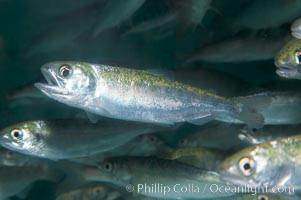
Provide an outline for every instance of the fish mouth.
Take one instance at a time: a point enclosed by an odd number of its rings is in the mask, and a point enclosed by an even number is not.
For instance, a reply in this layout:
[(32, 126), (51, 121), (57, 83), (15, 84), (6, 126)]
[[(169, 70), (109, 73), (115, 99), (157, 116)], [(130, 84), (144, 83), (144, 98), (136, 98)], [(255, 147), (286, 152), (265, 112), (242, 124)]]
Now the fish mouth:
[(301, 77), (301, 73), (296, 67), (291, 65), (288, 63), (275, 63), (276, 67), (277, 67), (276, 74), (281, 77), (284, 78), (292, 79), (293, 78), (297, 79)]
[(221, 179), (225, 182), (230, 185), (240, 186), (244, 186), (248, 184), (250, 184), (250, 179), (245, 177), (239, 176), (232, 173), (225, 169), (221, 169), (219, 173), (221, 177)]
[(292, 33), (292, 36), (298, 39), (301, 39), (301, 30), (292, 30), (291, 35)]
[(65, 89), (57, 77), (56, 74), (50, 67), (46, 66), (42, 66), (41, 71), (43, 75), (47, 82), (47, 84), (41, 83), (35, 83), (34, 85), (41, 91), (48, 96), (51, 97), (59, 96), (62, 97), (69, 95), (70, 95), (70, 91), (69, 93), (68, 90)]
[(18, 143), (14, 142), (7, 138), (9, 137), (7, 136), (3, 135), (5, 136), (0, 137), (0, 143), (2, 147), (3, 145), (3, 147), (13, 151), (17, 150), (15, 149), (20, 147), (20, 145)]

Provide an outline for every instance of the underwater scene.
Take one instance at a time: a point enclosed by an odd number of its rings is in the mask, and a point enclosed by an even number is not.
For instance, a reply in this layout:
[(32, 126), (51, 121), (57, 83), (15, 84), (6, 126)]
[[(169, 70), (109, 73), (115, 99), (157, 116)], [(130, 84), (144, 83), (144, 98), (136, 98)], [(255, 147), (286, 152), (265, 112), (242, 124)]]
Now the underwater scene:
[(301, 196), (301, 0), (0, 0), (0, 196), (1, 200), (299, 200)]

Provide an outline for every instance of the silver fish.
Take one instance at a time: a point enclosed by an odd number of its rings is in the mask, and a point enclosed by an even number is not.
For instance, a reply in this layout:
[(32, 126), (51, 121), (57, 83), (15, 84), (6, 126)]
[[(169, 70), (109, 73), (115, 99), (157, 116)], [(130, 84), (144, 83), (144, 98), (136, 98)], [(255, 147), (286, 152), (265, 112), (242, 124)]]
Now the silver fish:
[[(204, 171), (189, 165), (184, 164), (176, 161), (160, 159), (152, 157), (121, 157), (115, 158), (107, 159), (99, 164), (98, 168), (88, 167), (84, 168), (82, 171), (86, 180), (91, 181), (96, 181), (107, 182), (122, 187), (130, 188), (131, 192), (137, 193), (149, 197), (171, 199), (204, 199), (208, 198), (230, 196), (234, 194), (230, 192), (229, 193), (223, 192), (219, 193), (211, 192), (209, 185), (215, 185), (221, 187), (225, 187), (224, 182), (220, 180), (219, 174), (209, 171)], [(151, 188), (155, 189), (156, 186), (158, 192), (153, 192), (147, 188)], [(187, 188), (186, 192), (180, 192), (181, 188)]]
[(151, 134), (147, 134), (145, 135), (137, 136), (137, 137), (123, 145), (109, 151), (100, 153), (87, 157), (72, 159), (72, 161), (88, 165), (94, 165), (101, 160), (107, 158), (123, 156), (158, 156), (165, 153), (173, 151), (172, 150), (172, 148), (167, 145), (161, 138), (155, 135)]
[(161, 127), (150, 124), (137, 123), (120, 121), (102, 121), (96, 124), (92, 124), (86, 121), (80, 120), (64, 120), (48, 121), (39, 120), (26, 122), (13, 125), (2, 130), (0, 141), (1, 145), (9, 149), (25, 154), (55, 160), (87, 156), (106, 151), (111, 150), (126, 143), (137, 136), (166, 129), (166, 128)]
[(224, 160), (220, 167), (220, 172), (223, 179), (229, 183), (238, 186), (243, 186), (247, 184), (250, 187), (265, 187), (268, 192), (284, 191), (281, 193), (293, 194), (301, 189), (301, 183), (300, 179), (301, 175), (300, 168), (300, 162), (301, 136), (299, 135), (289, 137), (285, 137), (269, 141), (256, 145), (251, 146), (235, 153), (234, 155), (230, 156)]
[(219, 165), (223, 160), (225, 156), (222, 152), (215, 150), (207, 148), (199, 147), (187, 147), (185, 148), (178, 148), (162, 156), (162, 158), (167, 159), (174, 160), (194, 166), (204, 170), (215, 171), (217, 170)]
[(47, 80), (48, 84), (36, 83), (35, 86), (48, 96), (58, 101), (74, 107), (80, 108), (93, 113), (107, 117), (135, 121), (141, 121), (150, 123), (171, 124), (187, 121), (196, 124), (203, 124), (215, 118), (227, 116), (240, 119), (245, 122), (251, 127), (258, 127), (262, 126), (264, 120), (260, 113), (255, 112), (251, 105), (242, 104), (234, 99), (227, 99), (197, 88), (164, 78), (161, 76), (152, 72), (116, 67), (78, 62), (53, 62), (45, 65), (41, 68), (42, 72)]
[[(239, 134), (241, 129), (244, 128), (244, 125), (235, 124), (221, 123), (211, 123), (195, 131), (183, 138), (178, 140), (177, 146), (180, 147), (204, 147), (217, 149), (224, 150), (235, 149), (247, 146), (246, 142), (245, 142), (238, 138), (238, 134)], [(215, 139), (218, 138), (220, 139)]]

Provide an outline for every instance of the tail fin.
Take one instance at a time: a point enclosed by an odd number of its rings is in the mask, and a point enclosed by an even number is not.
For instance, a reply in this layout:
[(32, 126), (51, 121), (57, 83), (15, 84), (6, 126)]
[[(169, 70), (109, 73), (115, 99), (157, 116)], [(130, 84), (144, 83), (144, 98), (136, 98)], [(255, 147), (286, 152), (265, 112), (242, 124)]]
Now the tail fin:
[(234, 100), (240, 102), (243, 106), (242, 110), (238, 117), (241, 120), (247, 124), (249, 128), (262, 128), (264, 124), (264, 118), (261, 112), (271, 104), (272, 99), (269, 97), (265, 95), (260, 94), (257, 94), (253, 95), (244, 97), (240, 97), (232, 98)]

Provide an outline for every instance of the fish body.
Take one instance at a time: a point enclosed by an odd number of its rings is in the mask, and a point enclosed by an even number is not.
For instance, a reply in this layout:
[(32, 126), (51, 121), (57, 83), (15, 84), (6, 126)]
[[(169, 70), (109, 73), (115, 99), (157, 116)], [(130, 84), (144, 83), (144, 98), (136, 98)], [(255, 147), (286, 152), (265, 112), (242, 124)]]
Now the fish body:
[(144, 4), (145, 0), (129, 0), (125, 1), (113, 0), (109, 0), (111, 1), (107, 1), (107, 3), (103, 9), (100, 14), (99, 21), (96, 25), (94, 31), (94, 36), (98, 35), (103, 31), (107, 29), (113, 28), (119, 25), (123, 22), (129, 18)]
[[(117, 191), (113, 192), (112, 189), (111, 189), (106, 186), (102, 184), (96, 184), (98, 183), (94, 184), (90, 184), (81, 188), (76, 189), (71, 191), (60, 194), (56, 199), (57, 200), (113, 200), (116, 198), (117, 199), (120, 195)], [(114, 195), (115, 198), (113, 198)]]
[[(198, 130), (195, 131), (183, 138), (178, 140), (177, 146), (181, 148), (194, 147), (212, 148), (221, 150), (225, 151), (231, 149), (236, 148), (247, 145), (241, 141), (237, 136), (239, 132), (243, 127), (244, 129), (244, 125), (237, 124), (219, 123), (211, 123), (207, 125), (202, 127)], [(215, 138), (219, 138), (218, 140)]]
[(199, 147), (195, 147), (191, 148), (187, 147), (188, 148), (179, 148), (163, 156), (163, 158), (167, 159), (174, 160), (194, 166), (204, 170), (215, 171), (216, 171), (219, 164), (223, 161), (224, 157), (223, 153), (211, 149)]
[(177, 15), (179, 21), (185, 28), (190, 27), (195, 28), (202, 23), (204, 17), (206, 13), (210, 7), (212, 0), (201, 0), (203, 1), (195, 0), (183, 0), (185, 1), (174, 2), (176, 3), (175, 7), (176, 7), (175, 11)]
[(127, 31), (122, 35), (125, 36), (133, 34), (137, 34), (152, 30), (166, 25), (167, 24), (174, 22), (176, 20), (176, 16), (172, 13), (168, 13), (162, 16), (154, 18), (156, 19), (151, 19), (140, 23), (132, 27)]
[[(217, 124), (211, 123), (199, 129), (183, 138), (178, 140), (177, 146), (181, 148), (206, 147), (225, 151), (229, 150), (246, 148), (248, 146), (262, 143), (282, 137), (286, 137), (295, 135), (301, 133), (301, 127), (299, 124), (293, 125), (266, 125), (262, 128), (258, 129), (250, 129), (244, 125), (238, 124), (219, 123)], [(216, 138), (220, 138), (217, 141)]]
[[(41, 70), (49, 84), (36, 83), (35, 86), (39, 88), (47, 96), (67, 105), (83, 109), (89, 112), (107, 117), (133, 121), (139, 121), (151, 123), (166, 124), (171, 124), (187, 121), (196, 124), (203, 124), (219, 116), (231, 116), (235, 118), (239, 118), (247, 123), (251, 126), (261, 126), (263, 120), (262, 116), (249, 110), (249, 106), (244, 105), (237, 101), (224, 98), (191, 86), (180, 83), (147, 71), (100, 65), (86, 63), (72, 62), (53, 62), (43, 66)], [(59, 74), (64, 71), (67, 74)]]
[(300, 190), (301, 182), (300, 158), (301, 146), (301, 139), (300, 135), (295, 135), (295, 136), (280, 138), (246, 148), (225, 159), (220, 168), (220, 172), (223, 179), (227, 182), (237, 186), (242, 186), (247, 184), (251, 187), (259, 187), (263, 186), (269, 189), (284, 187), (291, 190), (286, 190), (287, 193), (292, 194), (296, 191)]
[(94, 155), (87, 157), (72, 159), (72, 161), (80, 163), (85, 164), (95, 165), (97, 161), (98, 162), (106, 158), (118, 157), (123, 156), (158, 156), (165, 153), (172, 151), (172, 148), (167, 145), (162, 139), (157, 136), (153, 134), (145, 134), (147, 135), (142, 135), (138, 136), (132, 140), (123, 145), (109, 151), (105, 152), (98, 153)]
[(301, 80), (301, 40), (296, 38), (293, 38), (285, 44), (278, 53), (275, 57), (275, 64), (277, 68), (276, 72), (280, 77), (290, 79), (297, 79)]
[(155, 125), (120, 121), (102, 121), (96, 124), (92, 124), (87, 121), (79, 120), (62, 120), (48, 121), (39, 120), (35, 121), (24, 122), (10, 126), (1, 131), (2, 135), (0, 141), (1, 145), (7, 148), (18, 152), (24, 154), (55, 160), (88, 156), (101, 152), (112, 150), (126, 143), (137, 136), (155, 131), (163, 130), (164, 128)]
[(25, 85), (8, 91), (6, 95), (6, 96), (9, 101), (13, 101), (21, 99), (30, 98), (36, 98), (41, 99), (47, 97), (37, 89), (33, 84), (28, 84), (30, 85)]
[(231, 38), (214, 44), (210, 44), (206, 46), (199, 51), (194, 53), (188, 57), (187, 62), (203, 61), (208, 62), (218, 63), (244, 62), (255, 61), (268, 60), (274, 58), (275, 54), (278, 52), (288, 39), (289, 38), (285, 36), (271, 39), (262, 38), (240, 37)]
[[(225, 186), (223, 182), (219, 180), (219, 175), (214, 172), (202, 170), (189, 165), (170, 160), (159, 159), (152, 157), (121, 157), (117, 158), (113, 158), (107, 159), (99, 164), (98, 168), (84, 168), (83, 173), (86, 180), (107, 182), (124, 187), (131, 183), (134, 187), (134, 192), (142, 195), (155, 198), (176, 199), (204, 199), (214, 197), (231, 196), (231, 193), (211, 193), (209, 187), (207, 189), (205, 184), (216, 184), (219, 186)], [(161, 190), (156, 190), (159, 192), (148, 192), (147, 186), (150, 187), (158, 186), (159, 182), (159, 187), (170, 188), (169, 192)], [(177, 192), (182, 187), (190, 187), (190, 190), (186, 192)]]

